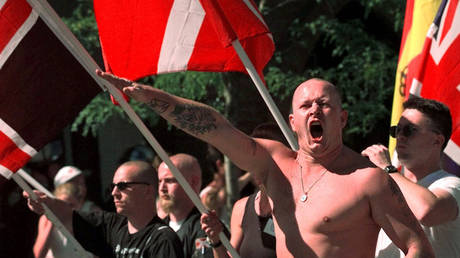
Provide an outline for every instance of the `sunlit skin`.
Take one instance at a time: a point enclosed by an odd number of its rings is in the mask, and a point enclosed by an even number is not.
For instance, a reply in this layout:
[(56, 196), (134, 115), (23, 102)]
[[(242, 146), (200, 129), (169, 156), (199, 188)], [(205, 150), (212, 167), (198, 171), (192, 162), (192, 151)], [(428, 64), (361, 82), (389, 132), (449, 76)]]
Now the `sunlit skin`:
[[(163, 161), (158, 168), (158, 177), (159, 185), (158, 190), (160, 205), (163, 210), (168, 214), (170, 220), (175, 222), (183, 220), (187, 217), (194, 207), (193, 203), (166, 164)], [(193, 157), (187, 154), (180, 153), (172, 156), (170, 158), (173, 163), (182, 173), (185, 179), (196, 193), (198, 193), (201, 186), (201, 170), (197, 160)]]
[[(156, 88), (131, 82), (97, 70), (98, 75), (107, 80), (131, 97), (147, 104), (165, 119), (190, 134), (213, 145), (233, 161), (241, 169), (250, 172), (255, 179), (263, 184), (266, 189), (275, 224), (277, 257), (374, 257), (377, 235), (381, 227), (388, 231), (393, 241), (411, 257), (420, 257), (421, 252), (426, 251), (427, 257), (431, 257), (430, 247), (420, 228), (394, 184), (382, 170), (373, 166), (368, 159), (355, 152), (342, 144), (342, 132), (347, 120), (347, 114), (340, 106), (339, 96), (334, 86), (324, 80), (312, 79), (300, 84), (293, 97), (293, 113), (289, 117), (291, 127), (298, 137), (299, 151), (291, 150), (279, 142), (262, 139), (251, 138), (231, 125), (225, 118), (209, 106), (169, 94)], [(308, 199), (302, 202), (300, 197), (308, 191)]]
[[(50, 241), (57, 241), (51, 237), (54, 224), (44, 215), (42, 215), (39, 220), (37, 236), (33, 248), (33, 252), (36, 257), (45, 257), (48, 252), (52, 247)], [(74, 195), (76, 192), (70, 193), (73, 190), (67, 190), (70, 192), (63, 192), (55, 193), (57, 199), (64, 201), (71, 209), (76, 210), (80, 209), (82, 205), (82, 201), (79, 197)], [(70, 186), (60, 185), (60, 187), (67, 187), (66, 190)], [(73, 232), (72, 230), (69, 232)]]
[[(152, 185), (137, 184), (133, 185), (129, 185), (125, 190), (120, 190), (116, 186), (112, 191), (112, 195), (116, 210), (117, 213), (126, 216), (128, 219), (128, 227), (134, 226), (131, 230), (135, 231), (136, 223), (143, 224), (147, 221), (150, 221), (153, 216), (152, 213), (146, 213), (146, 211), (155, 210), (155, 193), (152, 191), (155, 189)], [(115, 184), (121, 182), (130, 182), (143, 181), (139, 179), (139, 175), (135, 166), (122, 166), (117, 169), (113, 178), (113, 183)], [(142, 209), (138, 208), (140, 207), (145, 207)]]
[[(339, 97), (332, 85), (320, 80), (310, 80), (300, 85), (295, 91), (292, 104), (293, 113), (289, 117), (292, 129), (297, 134), (298, 138), (299, 148), (302, 156), (313, 162), (317, 162), (326, 158), (330, 158), (338, 155), (342, 147), (342, 128), (346, 125), (347, 117), (347, 112), (341, 108)], [(323, 133), (318, 137), (313, 137), (310, 130), (313, 123), (320, 123)]]
[[(168, 214), (175, 206), (180, 205), (177, 201), (178, 201), (186, 195), (184, 191), (180, 185), (167, 167), (165, 163), (163, 163), (158, 167), (159, 185), (159, 192), (160, 204), (163, 210)], [(177, 195), (180, 198), (176, 198)]]

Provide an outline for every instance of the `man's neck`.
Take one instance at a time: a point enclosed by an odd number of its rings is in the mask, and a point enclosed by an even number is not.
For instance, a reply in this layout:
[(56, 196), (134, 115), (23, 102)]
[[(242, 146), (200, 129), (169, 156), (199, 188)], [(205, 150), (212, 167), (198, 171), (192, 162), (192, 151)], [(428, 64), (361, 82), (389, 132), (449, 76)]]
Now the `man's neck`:
[(404, 176), (413, 182), (417, 182), (422, 179), (428, 175), (441, 169), (440, 164), (440, 160), (438, 159), (436, 160), (431, 161), (433, 162), (427, 161), (422, 164), (407, 164), (407, 166), (403, 164), (404, 166)]
[(305, 151), (299, 150), (297, 156), (297, 162), (298, 162), (303, 165), (308, 164), (317, 164), (323, 166), (321, 167), (326, 167), (328, 166), (336, 160), (341, 154), (344, 151), (345, 147), (343, 144), (339, 144), (341, 145), (338, 145), (334, 148), (326, 152), (319, 155), (315, 153), (310, 152), (309, 150)]
[(168, 214), (169, 216), (170, 221), (177, 222), (184, 220), (190, 213), (194, 207), (192, 203), (192, 205), (182, 205), (179, 209), (175, 209), (173, 210)]
[(154, 212), (146, 212), (139, 216), (129, 216), (128, 219), (128, 231), (131, 235), (132, 234), (136, 233), (146, 227), (150, 222), (156, 215), (156, 213)]

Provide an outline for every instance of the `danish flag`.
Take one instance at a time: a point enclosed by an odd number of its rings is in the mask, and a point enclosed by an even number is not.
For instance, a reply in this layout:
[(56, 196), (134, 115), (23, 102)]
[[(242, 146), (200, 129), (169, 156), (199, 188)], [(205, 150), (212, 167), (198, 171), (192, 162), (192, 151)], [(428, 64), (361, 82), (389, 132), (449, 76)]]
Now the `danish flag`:
[(200, 71), (238, 71), (246, 73), (246, 70), (235, 51), (231, 46), (232, 41), (238, 38), (259, 74), (270, 59), (274, 50), (274, 43), (271, 35), (261, 15), (252, 0), (140, 0), (135, 2), (129, 1), (95, 0), (94, 6), (106, 68), (119, 76), (134, 80), (148, 75), (189, 70)]
[(29, 159), (43, 146), (58, 136), (65, 126), (71, 122), (82, 108), (99, 92), (100, 88), (92, 78), (83, 68), (25, 0), (0, 0), (0, 103), (1, 107), (0, 112), (0, 174), (8, 178), (15, 172), (26, 164)]

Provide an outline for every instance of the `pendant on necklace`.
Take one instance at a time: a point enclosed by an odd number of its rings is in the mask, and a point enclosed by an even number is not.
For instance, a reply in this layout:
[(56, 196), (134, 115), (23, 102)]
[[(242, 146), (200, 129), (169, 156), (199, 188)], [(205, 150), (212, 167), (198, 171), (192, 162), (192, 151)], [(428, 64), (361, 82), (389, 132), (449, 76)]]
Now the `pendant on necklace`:
[(308, 197), (307, 194), (303, 194), (300, 198), (301, 203), (302, 202), (305, 202), (306, 201)]

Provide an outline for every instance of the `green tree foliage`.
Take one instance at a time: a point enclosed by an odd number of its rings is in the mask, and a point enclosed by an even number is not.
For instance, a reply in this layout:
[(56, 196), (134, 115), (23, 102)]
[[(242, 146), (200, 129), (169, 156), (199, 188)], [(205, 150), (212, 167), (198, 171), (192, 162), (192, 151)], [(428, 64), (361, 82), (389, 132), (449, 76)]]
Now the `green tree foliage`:
[[(348, 125), (345, 129), (344, 138), (346, 143), (358, 149), (362, 147), (355, 140), (362, 139), (379, 130), (381, 125), (388, 126), (391, 109), (391, 103), (394, 84), (394, 74), (396, 69), (402, 23), (402, 15), (403, 4), (398, 1), (317, 1), (314, 5), (300, 1), (286, 1), (267, 11), (266, 16), (271, 17), (273, 12), (277, 12), (281, 9), (294, 9), (289, 5), (295, 5), (300, 11), (293, 10), (289, 17), (281, 26), (270, 26), (280, 30), (278, 39), (274, 31), (276, 43), (279, 47), (267, 70), (266, 79), (272, 93), (283, 103), (285, 109), (289, 108), (290, 98), (296, 86), (304, 80), (313, 77), (319, 77), (330, 81), (335, 84), (341, 89), (343, 97), (343, 106), (349, 113)], [(381, 135), (387, 137), (385, 132), (379, 131)]]
[[(376, 132), (380, 125), (388, 126), (396, 65), (399, 48), (404, 3), (396, 0), (318, 0), (314, 1), (296, 0), (262, 0), (257, 2), (274, 37), (276, 48), (274, 55), (265, 70), (265, 78), (269, 89), (284, 116), (289, 113), (291, 95), (298, 84), (307, 78), (320, 77), (329, 80), (341, 88), (344, 99), (344, 106), (349, 112), (349, 121), (344, 135), (347, 144), (357, 146), (354, 141)], [(175, 94), (207, 103), (229, 116), (230, 120), (247, 132), (257, 124), (272, 119), (267, 109), (260, 98), (248, 76), (234, 73), (225, 73), (182, 72), (145, 78), (141, 81)], [(102, 64), (96, 26), (91, 0), (78, 0), (68, 8), (62, 7), (61, 12), (67, 24), (98, 63)], [(107, 93), (100, 93), (80, 114), (73, 124), (73, 130), (79, 129), (84, 134), (91, 133), (96, 134), (98, 129), (111, 115), (122, 112), (110, 103)], [(145, 106), (138, 103), (133, 103), (135, 110), (151, 126), (155, 126), (159, 118)], [(58, 6), (58, 1), (53, 5)]]

